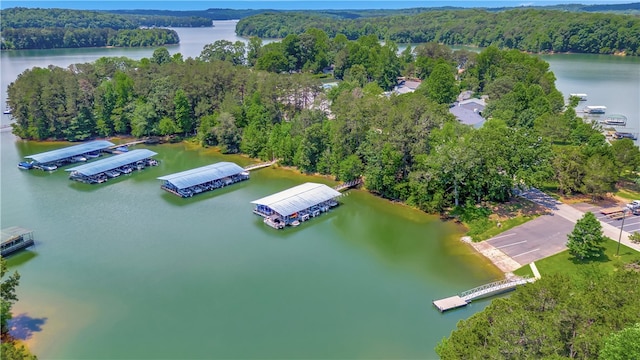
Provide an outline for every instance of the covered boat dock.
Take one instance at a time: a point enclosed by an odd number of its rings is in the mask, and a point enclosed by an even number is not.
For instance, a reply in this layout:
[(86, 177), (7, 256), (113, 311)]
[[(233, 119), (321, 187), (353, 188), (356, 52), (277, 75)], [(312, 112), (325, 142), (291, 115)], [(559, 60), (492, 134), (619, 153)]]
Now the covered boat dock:
[(288, 225), (292, 226), (296, 226), (312, 217), (317, 216), (333, 207), (338, 206), (337, 198), (342, 194), (326, 185), (322, 184), (308, 182), (257, 200), (252, 201), (251, 203), (257, 205), (253, 211), (256, 214), (264, 217), (264, 223), (276, 229), (281, 229)]
[[(89, 158), (94, 158), (100, 156), (103, 151), (115, 145), (107, 140), (97, 140), (85, 143), (50, 151), (32, 155), (24, 156), (32, 161), (28, 163), (22, 163), (24, 168), (37, 168), (45, 170), (54, 170), (58, 167), (70, 163), (81, 162), (85, 161)], [(26, 166), (26, 164), (30, 164), (31, 166)]]
[(169, 192), (184, 198), (193, 196), (193, 195), (223, 187), (241, 181), (249, 179), (249, 172), (233, 162), (220, 162), (213, 164), (156, 178), (163, 181), (161, 188)]
[(70, 172), (70, 179), (92, 184), (105, 182), (111, 177), (115, 177), (121, 174), (130, 174), (134, 169), (142, 170), (145, 166), (157, 165), (157, 161), (150, 157), (157, 155), (157, 153), (146, 149), (136, 149), (123, 154), (117, 155), (95, 162), (67, 169), (65, 170)]
[(26, 248), (30, 246), (34, 245), (33, 232), (34, 231), (15, 226), (1, 230), (1, 255), (4, 257)]

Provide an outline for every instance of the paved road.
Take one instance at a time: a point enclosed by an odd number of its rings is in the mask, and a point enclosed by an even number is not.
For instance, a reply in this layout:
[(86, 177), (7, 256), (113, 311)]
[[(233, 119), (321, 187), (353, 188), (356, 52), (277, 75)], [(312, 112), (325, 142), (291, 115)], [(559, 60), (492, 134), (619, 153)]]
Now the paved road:
[(640, 216), (632, 216), (625, 219), (624, 231), (620, 232), (621, 220), (612, 220), (602, 216), (599, 208), (587, 204), (574, 207), (562, 203), (536, 189), (532, 189), (516, 194), (552, 210), (551, 214), (542, 216), (503, 233), (486, 241), (472, 244), (474, 248), (488, 258), (505, 273), (509, 273), (520, 267), (540, 259), (553, 255), (566, 249), (567, 236), (573, 229), (577, 221), (584, 216), (584, 212), (591, 211), (599, 218), (602, 225), (604, 235), (616, 241), (621, 234), (621, 243), (640, 252), (640, 244), (632, 243), (627, 237), (631, 234), (626, 230), (640, 229)]
[(594, 205), (586, 204), (578, 204), (574, 206), (581, 211), (586, 212), (588, 211), (593, 213), (601, 222), (606, 223), (620, 229), (623, 227), (623, 230), (631, 234), (635, 232), (640, 232), (640, 216), (631, 214), (632, 213), (627, 212), (623, 223), (621, 219), (614, 220), (609, 218), (601, 213), (602, 208)]
[(571, 232), (575, 224), (561, 216), (549, 215), (544, 215), (517, 227), (509, 230), (491, 239), (487, 240), (489, 244), (503, 252), (521, 265), (525, 265), (537, 260), (556, 254), (566, 249), (567, 234)]
[[(582, 211), (571, 206), (560, 202), (534, 188), (517, 194), (552, 210), (554, 216), (560, 216), (574, 223), (582, 217), (587, 210)], [(640, 252), (640, 244), (633, 243), (628, 238), (630, 234), (628, 230), (637, 228), (637, 217), (634, 216), (629, 229), (627, 226), (627, 218), (625, 221), (624, 231), (619, 231), (622, 224), (620, 219), (620, 226), (616, 226), (616, 221), (600, 221), (602, 225), (604, 235), (616, 241), (621, 236), (621, 243)], [(597, 216), (599, 214), (593, 213)]]

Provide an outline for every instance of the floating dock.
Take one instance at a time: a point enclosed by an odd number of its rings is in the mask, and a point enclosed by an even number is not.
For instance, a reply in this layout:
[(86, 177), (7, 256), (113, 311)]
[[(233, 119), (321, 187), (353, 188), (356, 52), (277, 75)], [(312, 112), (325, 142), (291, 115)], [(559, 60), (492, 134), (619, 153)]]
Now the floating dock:
[(636, 134), (628, 132), (614, 132), (612, 137), (615, 139), (623, 139), (627, 138), (632, 140), (636, 140), (637, 138)]
[(184, 198), (191, 197), (196, 194), (216, 189), (242, 181), (249, 179), (249, 172), (235, 163), (229, 162), (221, 162), (193, 169), (160, 177), (156, 178), (163, 181), (161, 188), (169, 192)]
[(604, 114), (606, 111), (606, 106), (586, 106), (583, 111), (588, 114)]
[[(104, 151), (115, 145), (109, 141), (101, 140), (97, 140), (77, 145), (32, 155), (25, 156), (25, 158), (32, 161), (22, 163), (21, 169), (26, 169), (35, 168), (49, 171), (57, 169), (57, 167), (72, 163), (85, 161), (89, 158), (97, 157)], [(26, 166), (26, 164), (30, 164), (31, 166)]]
[(434, 306), (441, 312), (461, 307), (468, 305), (468, 301), (463, 300), (460, 296), (457, 295), (443, 299), (433, 301)]
[(141, 170), (147, 166), (154, 166), (158, 164), (152, 157), (158, 154), (147, 149), (137, 149), (118, 155), (117, 155), (98, 161), (67, 169), (65, 170), (70, 172), (70, 179), (90, 184), (101, 183), (106, 181), (117, 173), (128, 174), (136, 169)]
[(301, 223), (319, 215), (338, 205), (337, 198), (342, 194), (324, 184), (312, 183), (309, 182), (251, 202), (256, 205), (253, 211), (254, 213), (263, 217), (265, 224), (277, 229), (281, 229), (287, 226), (297, 226)]
[(613, 114), (606, 116), (601, 122), (606, 125), (617, 126), (626, 126), (627, 121), (627, 117), (625, 115), (619, 114)]
[(1, 230), (1, 256), (5, 257), (19, 251), (31, 246), (34, 245), (33, 231), (19, 227), (15, 226)]

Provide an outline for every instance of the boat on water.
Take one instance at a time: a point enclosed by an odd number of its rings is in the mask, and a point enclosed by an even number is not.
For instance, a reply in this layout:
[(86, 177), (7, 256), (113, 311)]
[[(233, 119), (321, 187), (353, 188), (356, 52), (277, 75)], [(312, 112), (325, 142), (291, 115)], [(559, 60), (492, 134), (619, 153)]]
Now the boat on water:
[(575, 97), (579, 98), (580, 101), (586, 101), (587, 99), (587, 94), (583, 93), (572, 93), (571, 92), (570, 97)]
[(627, 117), (623, 115), (619, 114), (612, 114), (610, 115), (609, 115), (604, 119), (602, 121), (603, 124), (617, 126), (626, 126), (627, 121)]
[(58, 168), (57, 165), (49, 164), (44, 164), (46, 165), (41, 165), (41, 168), (46, 171), (53, 171), (57, 169)]
[(10, 114), (13, 112), (9, 109), (5, 110), (4, 109), (3, 114)]
[(18, 164), (18, 168), (25, 170), (29, 170), (34, 168), (33, 163), (31, 162), (21, 162)]
[(606, 106), (586, 106), (583, 111), (586, 113), (591, 114), (604, 114), (606, 111)]
[(104, 172), (105, 175), (110, 178), (114, 178), (120, 176), (120, 172), (116, 170), (108, 170)]
[(616, 139), (623, 139), (627, 138), (629, 139), (636, 140), (637, 138), (637, 136), (635, 134), (627, 132), (616, 132), (613, 134), (613, 138)]

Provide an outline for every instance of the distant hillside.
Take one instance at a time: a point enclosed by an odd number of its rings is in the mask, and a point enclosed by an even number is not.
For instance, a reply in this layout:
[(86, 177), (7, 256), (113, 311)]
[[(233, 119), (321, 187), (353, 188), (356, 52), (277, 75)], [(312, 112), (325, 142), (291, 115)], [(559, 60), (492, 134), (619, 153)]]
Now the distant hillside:
[(280, 12), (260, 14), (240, 20), (236, 26), (236, 34), (246, 37), (255, 36), (262, 38), (285, 38), (289, 35), (299, 35), (312, 28), (323, 30), (331, 39), (340, 34), (351, 40), (371, 35), (379, 39), (387, 39), (400, 43), (418, 43), (435, 42), (450, 45), (473, 45), (483, 47), (491, 45), (536, 53), (569, 52), (600, 54), (640, 55), (640, 16), (590, 12), (576, 12), (568, 16), (566, 10), (546, 10), (527, 8), (517, 8), (503, 11), (490, 11), (482, 9), (471, 9), (424, 12), (410, 15), (397, 15), (351, 19), (337, 18), (315, 12)]
[[(242, 10), (215, 8), (211, 8), (204, 10), (190, 10), (186, 11), (166, 10), (146, 10), (142, 9), (130, 10), (110, 10), (106, 12), (122, 15), (140, 15), (174, 17), (195, 17), (213, 20), (225, 20), (242, 19), (250, 16), (267, 13), (292, 12), (288, 10), (258, 9), (248, 9)], [(379, 17), (398, 15), (410, 15), (434, 11), (459, 10), (470, 10), (466, 8), (451, 6), (445, 7), (422, 7), (399, 9), (342, 10), (313, 10), (295, 11), (313, 14), (318, 14), (340, 19), (351, 19)], [(520, 8), (529, 8), (551, 10), (561, 10), (577, 12), (604, 12), (626, 14), (633, 14), (640, 13), (640, 2), (625, 4), (597, 5), (572, 4), (545, 6), (487, 8), (482, 7), (480, 2), (477, 8), (492, 12), (497, 12)]]
[(168, 17), (193, 17), (202, 18), (210, 20), (232, 20), (239, 19), (266, 12), (272, 12), (278, 10), (243, 10), (225, 9), (212, 8), (204, 10), (190, 10), (186, 11), (166, 10), (145, 10), (141, 9), (131, 10), (109, 10), (104, 12), (122, 15), (144, 15)]
[[(595, 12), (606, 13), (629, 14), (640, 14), (640, 2), (636, 3), (620, 4), (585, 5), (581, 4), (566, 4), (547, 6), (540, 7), (532, 6), (531, 8), (554, 10), (561, 10), (579, 12)], [(506, 8), (488, 9), (491, 10), (505, 10), (514, 9), (511, 7)]]

